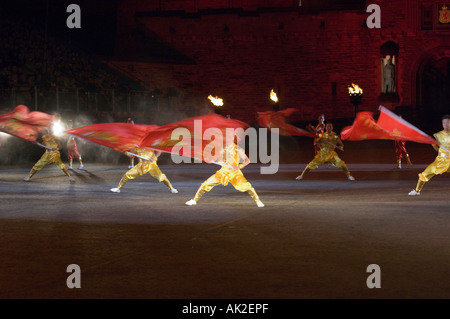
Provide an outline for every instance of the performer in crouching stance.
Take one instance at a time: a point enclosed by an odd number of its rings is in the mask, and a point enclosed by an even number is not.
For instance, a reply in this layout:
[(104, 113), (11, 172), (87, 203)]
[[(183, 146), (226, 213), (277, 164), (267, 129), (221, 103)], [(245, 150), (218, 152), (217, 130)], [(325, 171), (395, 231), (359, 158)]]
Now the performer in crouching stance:
[(31, 177), (36, 173), (46, 166), (52, 163), (61, 169), (69, 178), (70, 182), (74, 182), (75, 181), (69, 172), (67, 168), (63, 163), (61, 159), (59, 150), (62, 150), (62, 145), (58, 138), (53, 134), (53, 128), (49, 126), (48, 130), (48, 134), (42, 136), (43, 145), (46, 149), (45, 153), (41, 157), (32, 168), (27, 177), (24, 178), (24, 181), (30, 181)]
[(414, 196), (419, 195), (423, 187), (430, 179), (436, 175), (442, 174), (446, 172), (450, 172), (450, 154), (448, 150), (450, 150), (450, 115), (445, 115), (442, 119), (443, 130), (439, 132), (434, 134), (434, 136), (439, 145), (432, 145), (432, 147), (439, 153), (435, 159), (423, 172), (418, 175), (419, 176), (417, 184), (415, 189), (411, 190), (407, 195)]
[[(256, 203), (258, 207), (264, 207), (264, 204), (260, 200), (254, 188), (246, 179), (240, 170), (250, 163), (249, 159), (246, 155), (243, 149), (234, 143), (230, 143), (222, 150), (221, 159), (218, 163), (223, 167), (202, 183), (194, 197), (194, 198), (185, 203), (190, 206), (195, 205), (205, 192), (209, 192), (212, 188), (220, 184), (225, 186), (231, 183), (235, 189), (241, 192), (248, 192), (248, 193)], [(244, 163), (240, 163), (242, 159)]]
[[(110, 190), (111, 192), (120, 193), (121, 190), (128, 181), (133, 179), (141, 175), (148, 173), (155, 178), (160, 182), (164, 183), (169, 189), (173, 193), (178, 193), (177, 189), (174, 188), (165, 174), (163, 174), (157, 164), (157, 159), (160, 154), (160, 152), (156, 155), (154, 151), (143, 148), (137, 148), (133, 150), (133, 153), (139, 156), (139, 160), (138, 164), (133, 167), (124, 174), (119, 183), (117, 187)], [(130, 154), (129, 154), (129, 156), (135, 156)]]
[(305, 174), (312, 170), (316, 169), (320, 165), (326, 163), (330, 163), (334, 166), (343, 170), (349, 180), (355, 180), (353, 176), (350, 173), (344, 161), (342, 161), (334, 150), (337, 147), (343, 150), (343, 144), (341, 140), (337, 134), (333, 130), (333, 124), (327, 123), (325, 128), (326, 132), (318, 139), (319, 151), (313, 159), (306, 167), (300, 175), (295, 178), (298, 180), (304, 179)]

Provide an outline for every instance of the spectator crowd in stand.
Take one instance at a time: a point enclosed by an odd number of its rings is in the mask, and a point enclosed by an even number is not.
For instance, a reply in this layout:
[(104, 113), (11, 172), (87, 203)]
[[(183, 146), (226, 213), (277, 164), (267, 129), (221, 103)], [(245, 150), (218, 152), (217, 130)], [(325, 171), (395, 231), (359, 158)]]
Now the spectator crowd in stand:
[(46, 29), (44, 23), (8, 13), (0, 8), (0, 78), (0, 110), (10, 110), (18, 104), (25, 104), (32, 109), (35, 107), (39, 110), (52, 112), (61, 109), (76, 109), (80, 104), (82, 109), (94, 114), (97, 121), (124, 121), (135, 112), (145, 116), (154, 113), (149, 120), (164, 123), (175, 118), (179, 120), (185, 117), (198, 115), (210, 111), (209, 106), (201, 103), (185, 103), (176, 88), (171, 87), (161, 88), (146, 88), (145, 83), (137, 82), (122, 75), (96, 60), (96, 56), (79, 47), (72, 45), (69, 39), (61, 39)]
[(60, 41), (46, 32), (42, 24), (12, 16), (5, 12), (0, 12), (0, 61), (0, 89), (20, 88), (22, 90), (36, 86), (44, 90), (52, 87), (67, 88), (76, 87), (85, 91), (91, 91), (106, 89), (112, 89), (124, 92), (131, 89), (132, 83), (131, 79), (128, 83), (119, 80), (119, 75), (97, 61), (90, 55), (77, 49), (72, 48), (69, 43)]

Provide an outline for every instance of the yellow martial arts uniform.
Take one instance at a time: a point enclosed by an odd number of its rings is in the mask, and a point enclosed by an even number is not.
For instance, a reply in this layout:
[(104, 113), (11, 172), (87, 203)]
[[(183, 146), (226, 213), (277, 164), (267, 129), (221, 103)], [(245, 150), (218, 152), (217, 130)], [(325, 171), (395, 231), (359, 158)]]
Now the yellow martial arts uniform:
[[(260, 200), (256, 192), (250, 183), (246, 179), (240, 169), (244, 166), (240, 163), (241, 157), (238, 152), (245, 152), (237, 145), (232, 143), (222, 150), (222, 158), (219, 162), (219, 164), (225, 165), (213, 175), (203, 182), (197, 192), (193, 200), (197, 202), (204, 193), (209, 191), (214, 187), (220, 184), (226, 186), (230, 183), (234, 186), (235, 189), (241, 192), (247, 191), (257, 204)], [(238, 169), (233, 169), (229, 167), (235, 167)]]
[(117, 187), (119, 190), (130, 180), (134, 179), (138, 176), (148, 173), (160, 182), (163, 182), (171, 191), (173, 188), (171, 184), (166, 175), (162, 173), (156, 162), (157, 162), (157, 157), (154, 152), (154, 151), (143, 148), (137, 148), (132, 151), (135, 154), (150, 160), (146, 160), (139, 158), (139, 163), (133, 167), (124, 174)]
[[(442, 174), (446, 172), (450, 172), (450, 155), (447, 151), (440, 147), (439, 146), (438, 154), (436, 158), (423, 172), (418, 175), (419, 177), (418, 183), (416, 189), (417, 192), (420, 192), (426, 182), (428, 182), (433, 176)], [(450, 133), (447, 133), (443, 130), (433, 135), (439, 144), (450, 150)]]
[(58, 167), (69, 177), (71, 177), (70, 173), (66, 167), (63, 163), (60, 157), (60, 153), (56, 150), (60, 150), (60, 146), (55, 136), (50, 134), (42, 136), (43, 144), (46, 146), (55, 150), (56, 151), (48, 150), (48, 148), (38, 161), (33, 167), (28, 175), (28, 180), (37, 172), (46, 166), (52, 163)]
[(308, 165), (299, 177), (303, 178), (303, 177), (309, 170), (313, 170), (317, 168), (321, 164), (329, 163), (336, 167), (344, 170), (345, 174), (349, 177), (351, 176), (349, 171), (344, 161), (339, 158), (338, 154), (334, 151), (335, 147), (340, 140), (338, 136), (335, 132), (331, 131), (332, 132), (325, 132), (319, 140), (318, 142), (320, 149), (318, 153)]

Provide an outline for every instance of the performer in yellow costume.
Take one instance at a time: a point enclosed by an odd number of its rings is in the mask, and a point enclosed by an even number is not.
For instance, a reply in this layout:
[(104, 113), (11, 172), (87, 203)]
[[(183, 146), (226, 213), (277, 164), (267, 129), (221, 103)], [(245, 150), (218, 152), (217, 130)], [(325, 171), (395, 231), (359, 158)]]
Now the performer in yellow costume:
[(306, 167), (300, 175), (296, 177), (297, 181), (303, 179), (305, 174), (312, 170), (316, 169), (320, 165), (326, 163), (330, 163), (335, 167), (343, 169), (349, 180), (355, 180), (354, 178), (350, 173), (344, 161), (341, 160), (338, 155), (334, 150), (337, 146), (343, 151), (343, 144), (341, 140), (337, 134), (333, 130), (333, 124), (327, 123), (325, 128), (326, 132), (319, 138), (317, 142), (320, 148), (318, 153), (313, 159)]
[[(264, 207), (264, 204), (260, 200), (254, 188), (246, 179), (240, 170), (250, 163), (249, 159), (246, 155), (243, 149), (234, 143), (229, 143), (222, 151), (222, 159), (218, 162), (223, 167), (213, 175), (209, 177), (206, 181), (202, 183), (194, 197), (194, 198), (185, 203), (190, 206), (195, 205), (205, 192), (209, 192), (212, 188), (220, 184), (227, 186), (230, 182), (234, 187), (235, 189), (241, 192), (247, 191), (252, 198), (256, 203), (258, 207)], [(240, 163), (242, 159), (244, 163)]]
[(450, 153), (447, 151), (450, 150), (450, 115), (445, 115), (442, 119), (443, 130), (439, 132), (434, 134), (435, 139), (442, 147), (435, 145), (431, 145), (438, 153), (436, 158), (423, 172), (419, 174), (419, 177), (416, 188), (410, 191), (408, 195), (414, 196), (419, 195), (425, 183), (429, 181), (433, 176), (442, 174), (446, 172), (450, 172)]
[[(128, 181), (134, 179), (138, 176), (148, 173), (159, 181), (164, 183), (169, 189), (173, 193), (179, 193), (171, 184), (169, 180), (165, 174), (163, 174), (157, 164), (157, 159), (160, 154), (159, 151), (157, 156), (154, 151), (143, 148), (137, 148), (133, 150), (133, 153), (144, 158), (139, 158), (138, 164), (133, 167), (124, 174), (116, 188), (112, 188), (110, 192), (120, 193), (120, 191)], [(135, 156), (130, 154), (129, 156)]]
[(62, 149), (62, 145), (58, 138), (53, 135), (53, 130), (51, 127), (47, 130), (50, 132), (42, 137), (43, 144), (46, 148), (46, 151), (38, 161), (33, 167), (29, 173), (27, 177), (24, 178), (24, 181), (29, 181), (33, 175), (44, 167), (52, 163), (57, 166), (68, 176), (70, 181), (73, 182), (75, 181), (69, 172), (67, 168), (63, 163), (60, 157), (59, 149)]

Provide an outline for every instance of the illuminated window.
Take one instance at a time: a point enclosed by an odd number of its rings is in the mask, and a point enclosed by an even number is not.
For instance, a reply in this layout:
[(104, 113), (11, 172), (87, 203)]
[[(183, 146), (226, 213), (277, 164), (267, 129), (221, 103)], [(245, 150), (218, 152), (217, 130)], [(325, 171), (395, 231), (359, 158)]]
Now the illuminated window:
[(380, 60), (381, 70), (381, 93), (386, 94), (393, 94), (397, 93), (397, 76), (398, 54), (398, 46), (395, 42), (389, 41), (382, 45), (380, 50), (381, 56)]

